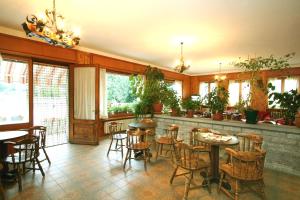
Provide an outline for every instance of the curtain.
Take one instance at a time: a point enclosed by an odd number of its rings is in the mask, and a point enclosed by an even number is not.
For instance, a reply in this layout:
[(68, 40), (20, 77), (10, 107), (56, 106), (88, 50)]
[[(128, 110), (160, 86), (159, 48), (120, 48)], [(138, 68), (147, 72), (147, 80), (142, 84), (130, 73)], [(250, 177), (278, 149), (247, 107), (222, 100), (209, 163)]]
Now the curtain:
[(95, 118), (95, 68), (93, 67), (75, 67), (74, 72), (74, 118), (77, 119), (94, 120)]
[(100, 88), (99, 86), (100, 92), (100, 118), (108, 118), (107, 105), (107, 101), (106, 80), (106, 69), (100, 69), (100, 76), (99, 74), (100, 80)]

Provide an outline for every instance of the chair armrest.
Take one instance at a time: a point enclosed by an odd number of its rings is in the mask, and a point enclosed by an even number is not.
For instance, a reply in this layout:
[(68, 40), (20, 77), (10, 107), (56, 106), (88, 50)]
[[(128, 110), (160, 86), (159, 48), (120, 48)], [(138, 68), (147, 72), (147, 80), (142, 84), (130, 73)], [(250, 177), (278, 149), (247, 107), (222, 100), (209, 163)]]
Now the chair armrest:
[(5, 141), (4, 144), (15, 145), (16, 143), (17, 142), (9, 141)]

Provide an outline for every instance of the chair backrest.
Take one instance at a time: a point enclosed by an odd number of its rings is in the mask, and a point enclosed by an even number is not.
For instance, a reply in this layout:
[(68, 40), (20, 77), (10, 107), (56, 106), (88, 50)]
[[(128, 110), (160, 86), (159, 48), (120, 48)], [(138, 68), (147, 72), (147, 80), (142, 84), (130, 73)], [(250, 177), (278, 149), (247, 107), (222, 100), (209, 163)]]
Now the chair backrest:
[(175, 143), (177, 144), (174, 143), (175, 156), (176, 160), (176, 164), (181, 167), (188, 170), (195, 170), (200, 169), (208, 165), (203, 159), (202, 153), (194, 149), (193, 146), (190, 145), (185, 143), (179, 142)]
[(174, 140), (177, 140), (179, 128), (176, 124), (171, 124), (171, 126), (170, 124), (166, 130), (165, 128), (165, 136)]
[(119, 133), (123, 130), (123, 124), (122, 122), (118, 122), (112, 121), (114, 122), (110, 122), (108, 125), (109, 133), (111, 135)]
[(34, 158), (38, 156), (39, 148), (39, 142), (37, 137), (29, 137), (18, 141), (13, 144), (15, 152), (16, 153), (11, 154), (13, 163), (17, 160), (21, 163), (30, 162), (34, 160)]
[(250, 152), (240, 151), (236, 151), (230, 148), (226, 148), (225, 150), (229, 155), (229, 165), (231, 165), (231, 174), (232, 176), (241, 180), (258, 180), (263, 178), (263, 174), (264, 164), (266, 152), (263, 150), (256, 148), (256, 151)]
[(38, 138), (39, 140), (39, 146), (41, 147), (45, 147), (46, 145), (46, 132), (47, 128), (44, 126), (34, 126), (26, 129), (22, 129), (22, 130), (28, 131), (29, 135), (29, 136), (33, 136)]
[(252, 133), (250, 134), (237, 134), (238, 140), (239, 138), (239, 143), (237, 147), (237, 150), (240, 151), (255, 151), (255, 148), (261, 148), (262, 146), (263, 141), (263, 137), (259, 135)]
[(203, 142), (202, 142), (197, 139), (198, 135), (199, 134), (203, 133), (212, 132), (211, 129), (205, 128), (193, 128), (191, 132), (190, 133), (190, 145), (195, 146), (201, 147), (206, 150), (209, 150), (210, 148), (210, 144)]
[(148, 142), (148, 138), (149, 132), (148, 130), (144, 131), (145, 130), (136, 129), (138, 130), (127, 130), (127, 141), (126, 143), (129, 148), (137, 144), (144, 142)]

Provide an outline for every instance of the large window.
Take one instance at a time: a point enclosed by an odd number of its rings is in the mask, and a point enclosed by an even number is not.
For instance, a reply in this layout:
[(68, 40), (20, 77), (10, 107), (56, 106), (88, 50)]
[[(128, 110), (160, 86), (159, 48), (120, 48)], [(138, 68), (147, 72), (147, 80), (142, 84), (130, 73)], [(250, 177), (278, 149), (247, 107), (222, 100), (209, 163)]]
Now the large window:
[(182, 81), (178, 81), (176, 80), (171, 83), (171, 88), (176, 92), (177, 96), (177, 97), (181, 99), (182, 97)]
[(250, 85), (249, 81), (242, 81), (230, 80), (229, 83), (228, 92), (229, 90), (229, 106), (235, 106), (238, 102), (242, 100), (245, 101), (248, 99), (250, 92)]
[(113, 113), (115, 112), (113, 111), (122, 111), (122, 108), (125, 112), (131, 109), (132, 104), (135, 100), (134, 96), (131, 94), (129, 76), (127, 75), (112, 73), (106, 73), (106, 80), (107, 102), (108, 112)]
[(26, 62), (11, 60), (4, 60), (0, 62), (0, 121), (0, 125), (7, 124), (29, 123), (29, 95), (28, 72), (28, 65)]
[[(300, 77), (291, 77), (287, 78), (272, 78), (268, 80), (268, 83), (271, 83), (275, 88), (275, 90), (270, 92), (279, 92), (277, 93), (289, 92), (291, 90), (298, 90), (299, 93), (300, 89)], [(276, 105), (275, 103), (275, 108), (279, 108), (279, 105)], [(274, 106), (274, 104), (270, 105), (268, 106), (270, 107)], [(270, 100), (272, 100), (271, 98)]]
[(214, 82), (200, 82), (199, 87), (199, 94), (202, 99), (208, 95), (208, 93), (213, 91), (217, 86), (218, 85)]

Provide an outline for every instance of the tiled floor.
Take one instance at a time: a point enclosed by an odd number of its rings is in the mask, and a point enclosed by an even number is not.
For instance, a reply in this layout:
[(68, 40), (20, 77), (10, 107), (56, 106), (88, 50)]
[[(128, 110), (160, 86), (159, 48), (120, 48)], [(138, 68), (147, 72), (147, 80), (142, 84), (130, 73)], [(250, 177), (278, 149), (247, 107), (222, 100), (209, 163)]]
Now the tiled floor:
[[(106, 152), (109, 140), (105, 139), (100, 141), (99, 146), (77, 145), (69, 144), (53, 147), (47, 149), (52, 162), (50, 167), (47, 162), (42, 163), (46, 174), (44, 179), (38, 171), (35, 175), (28, 173), (23, 177), (23, 192), (18, 192), (17, 184), (10, 185), (5, 188), (8, 199), (40, 199), (100, 199), (104, 200), (127, 199), (147, 200), (182, 199), (184, 190), (185, 177), (179, 177), (174, 180), (173, 185), (169, 185), (169, 179), (173, 170), (172, 163), (164, 158), (160, 158), (156, 161), (152, 160), (148, 167), (148, 172), (144, 172), (143, 162), (132, 160), (132, 167), (123, 171), (121, 155), (117, 152), (111, 152), (108, 158)], [(268, 170), (265, 170), (265, 182), (266, 186), (265, 190), (267, 199), (274, 200), (279, 200), (300, 199), (300, 177), (293, 176)], [(212, 184), (212, 192), (210, 195), (205, 188), (201, 188), (190, 190), (189, 199), (205, 200), (212, 199), (220, 200), (229, 198), (222, 193), (218, 194), (216, 184)], [(240, 199), (253, 200), (261, 198), (251, 193), (244, 193)], [(196, 181), (201, 182), (200, 178), (196, 176)]]

